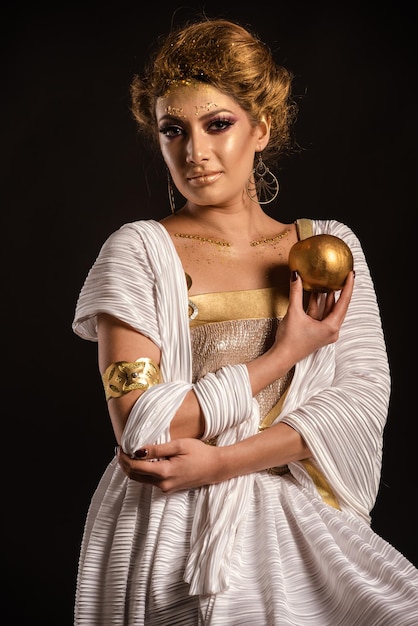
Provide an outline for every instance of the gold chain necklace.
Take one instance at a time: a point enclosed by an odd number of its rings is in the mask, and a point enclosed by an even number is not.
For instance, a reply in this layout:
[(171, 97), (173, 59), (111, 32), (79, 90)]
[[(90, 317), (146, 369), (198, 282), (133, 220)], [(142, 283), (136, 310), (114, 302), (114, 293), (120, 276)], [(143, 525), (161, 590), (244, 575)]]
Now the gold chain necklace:
[(228, 242), (216, 239), (204, 237), (196, 235), (181, 233), (174, 233), (175, 238), (176, 237), (190, 239), (198, 240), (204, 242), (226, 247), (231, 247), (231, 244)]
[[(233, 245), (226, 241), (213, 238), (190, 234), (180, 233), (174, 233), (174, 237), (197, 240), (203, 242), (213, 244), (224, 247), (230, 247)], [(253, 247), (264, 244), (271, 244), (276, 243), (289, 234), (290, 230), (288, 229), (272, 237), (263, 237), (258, 240), (250, 241), (249, 244), (252, 248)]]
[(290, 230), (288, 229), (272, 237), (268, 238), (269, 237), (262, 237), (261, 239), (253, 241), (250, 241), (250, 246), (257, 246), (263, 244), (269, 244), (278, 242), (280, 240), (289, 234)]

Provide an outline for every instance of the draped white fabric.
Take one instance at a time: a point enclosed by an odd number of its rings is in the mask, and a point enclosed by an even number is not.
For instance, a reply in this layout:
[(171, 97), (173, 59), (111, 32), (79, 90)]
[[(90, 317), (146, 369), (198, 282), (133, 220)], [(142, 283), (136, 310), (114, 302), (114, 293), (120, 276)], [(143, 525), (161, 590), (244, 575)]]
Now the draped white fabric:
[[(418, 576), (411, 564), (369, 529), (368, 522), (379, 484), (383, 427), (386, 420), (390, 388), (388, 363), (373, 285), (359, 241), (349, 228), (335, 221), (315, 221), (314, 233), (325, 232), (344, 238), (353, 252), (356, 275), (354, 295), (337, 343), (323, 349), (298, 364), (279, 419), (285, 421), (302, 433), (339, 501), (341, 512), (323, 504), (305, 467), (299, 463), (291, 464), (291, 476), (277, 478), (261, 472), (190, 492), (164, 496), (158, 490), (127, 480), (114, 460), (109, 465), (91, 502), (81, 549), (76, 605), (76, 625), (198, 624), (195, 594), (201, 594), (200, 609), (206, 611), (211, 624), (238, 625), (243, 610), (254, 613), (251, 625), (383, 625), (391, 604), (404, 615), (402, 626), (418, 623)], [(135, 403), (124, 432), (122, 445), (129, 454), (150, 441), (168, 441), (170, 420), (192, 384), (187, 289), (183, 268), (168, 234), (160, 224), (152, 220), (125, 225), (107, 240), (88, 276), (79, 297), (73, 328), (84, 339), (97, 341), (96, 316), (99, 311), (115, 315), (152, 339), (162, 349), (161, 368), (163, 383), (151, 388)], [(257, 431), (259, 417), (257, 401), (251, 399), (245, 366), (227, 367), (216, 381), (211, 375), (194, 386), (207, 420), (207, 434), (222, 434), (217, 445), (226, 445)], [(324, 580), (342, 595), (345, 584), (364, 600), (356, 606), (357, 622), (347, 613), (324, 617), (335, 608), (332, 599), (324, 600)], [(367, 585), (352, 572), (367, 565), (357, 553), (365, 554), (369, 545), (368, 565), (373, 562)], [(258, 555), (259, 536), (254, 536), (256, 518), (268, 545)], [(379, 588), (370, 592), (376, 578), (388, 587), (383, 601)], [(326, 553), (326, 571), (316, 572)], [(373, 614), (368, 614), (371, 597), (376, 603)], [(246, 560), (254, 572), (250, 575), (243, 565)], [(287, 590), (282, 587), (285, 578), (292, 582)], [(270, 589), (275, 590), (274, 599), (266, 600)], [(251, 544), (251, 557), (242, 547)], [(170, 615), (160, 608), (166, 601)], [(342, 583), (330, 578), (338, 573)], [(169, 570), (172, 583), (164, 581)], [(324, 545), (323, 555), (315, 546)]]
[[(314, 222), (314, 233), (328, 233), (342, 238), (352, 250), (356, 275), (354, 293), (337, 343), (326, 347), (307, 358), (297, 365), (293, 382), (279, 418), (296, 428), (304, 437), (317, 462), (337, 495), (341, 508), (351, 511), (369, 521), (369, 512), (373, 507), (379, 486), (382, 452), (382, 434), (386, 422), (390, 390), (389, 368), (381, 323), (371, 277), (358, 239), (345, 225), (331, 221)], [(292, 464), (292, 473), (301, 481), (303, 471), (301, 464)]]

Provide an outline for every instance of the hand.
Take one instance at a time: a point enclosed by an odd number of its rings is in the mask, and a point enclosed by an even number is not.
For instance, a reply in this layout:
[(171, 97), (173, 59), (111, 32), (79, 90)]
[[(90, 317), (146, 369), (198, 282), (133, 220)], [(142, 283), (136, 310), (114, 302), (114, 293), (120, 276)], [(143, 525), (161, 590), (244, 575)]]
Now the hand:
[(291, 283), (289, 305), (287, 313), (278, 327), (273, 350), (278, 349), (282, 359), (284, 354), (288, 354), (292, 365), (325, 345), (336, 342), (351, 299), (354, 283), (354, 273), (350, 272), (337, 302), (333, 291), (325, 295), (325, 301), (322, 306), (323, 298), (319, 299), (319, 293), (311, 292), (306, 312), (303, 306), (303, 292), (302, 281), (299, 276)]
[(223, 479), (219, 476), (222, 465), (219, 460), (219, 448), (205, 444), (202, 440), (188, 438), (174, 440), (167, 443), (146, 445), (142, 450), (147, 452), (143, 458), (133, 459), (118, 447), (118, 459), (120, 466), (126, 475), (131, 479), (141, 483), (148, 484), (158, 487), (163, 493), (168, 494), (183, 490), (191, 489), (218, 482)]

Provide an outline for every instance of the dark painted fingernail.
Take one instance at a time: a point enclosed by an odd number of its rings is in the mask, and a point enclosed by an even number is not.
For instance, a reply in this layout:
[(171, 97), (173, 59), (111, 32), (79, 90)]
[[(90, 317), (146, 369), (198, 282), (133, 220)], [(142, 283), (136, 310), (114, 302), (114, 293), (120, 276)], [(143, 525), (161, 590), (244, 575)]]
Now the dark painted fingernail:
[(291, 273), (291, 281), (294, 282), (297, 280), (298, 276), (298, 272), (296, 270), (292, 270)]
[(136, 450), (133, 454), (133, 458), (138, 459), (145, 458), (148, 454), (148, 450), (146, 449), (138, 449), (140, 450)]

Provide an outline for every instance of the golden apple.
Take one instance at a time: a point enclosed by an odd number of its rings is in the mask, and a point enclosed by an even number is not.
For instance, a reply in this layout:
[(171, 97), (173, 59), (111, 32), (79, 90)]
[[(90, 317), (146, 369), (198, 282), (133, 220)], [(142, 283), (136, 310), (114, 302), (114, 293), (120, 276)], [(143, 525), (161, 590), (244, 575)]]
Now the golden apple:
[(290, 248), (288, 264), (291, 271), (296, 270), (302, 279), (303, 287), (306, 291), (328, 292), (341, 290), (349, 273), (353, 268), (353, 258), (351, 250), (341, 238), (327, 234), (318, 234), (299, 241)]

